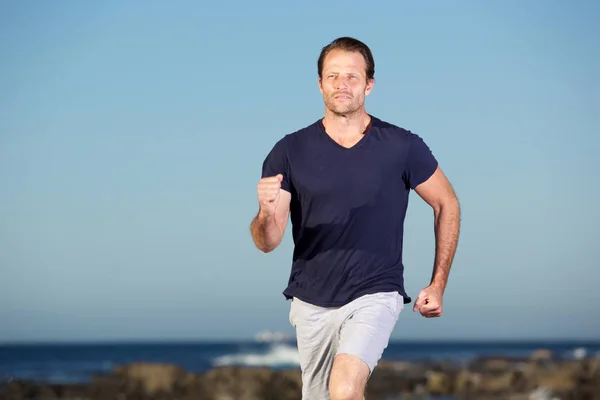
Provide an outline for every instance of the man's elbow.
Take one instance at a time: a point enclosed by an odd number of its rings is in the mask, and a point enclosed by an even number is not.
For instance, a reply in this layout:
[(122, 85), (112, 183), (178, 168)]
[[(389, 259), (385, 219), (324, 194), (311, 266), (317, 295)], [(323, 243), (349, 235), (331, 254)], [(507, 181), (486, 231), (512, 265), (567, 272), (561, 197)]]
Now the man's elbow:
[(258, 246), (256, 247), (263, 253), (267, 254), (272, 252), (276, 247)]
[(460, 213), (460, 204), (458, 199), (455, 194), (450, 194), (443, 197), (433, 204), (432, 203), (432, 207), (437, 215), (442, 212), (446, 212), (454, 214), (456, 213)]
[(253, 241), (256, 248), (263, 253), (269, 253), (274, 250), (275, 247), (267, 245), (268, 244), (260, 240), (255, 240), (257, 239), (253, 238), (254, 239)]
[(452, 195), (448, 196), (448, 198), (446, 201), (446, 207), (457, 210), (460, 210), (460, 204), (457, 196), (453, 193)]
[(255, 243), (257, 248), (262, 252), (266, 254), (273, 252), (280, 244), (281, 240), (276, 241), (278, 242), (272, 243)]

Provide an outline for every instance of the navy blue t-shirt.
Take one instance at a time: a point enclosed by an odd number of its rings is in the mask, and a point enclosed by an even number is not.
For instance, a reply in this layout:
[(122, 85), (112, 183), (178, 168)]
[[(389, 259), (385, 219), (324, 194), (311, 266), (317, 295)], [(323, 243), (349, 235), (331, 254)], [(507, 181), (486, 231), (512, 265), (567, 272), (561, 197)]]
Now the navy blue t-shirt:
[(326, 307), (341, 306), (363, 295), (383, 291), (397, 291), (403, 296), (405, 304), (412, 302), (404, 288), (404, 267), (402, 259), (404, 222), (410, 191), (432, 175), (438, 164), (430, 149), (418, 135), (372, 116), (370, 128), (355, 146), (346, 148), (338, 144), (326, 133), (321, 119), (298, 131), (286, 135), (275, 144), (263, 163), (262, 177), (283, 174), (282, 189), (291, 193), (290, 216), (294, 246), (291, 270), (288, 285), (282, 293), (288, 299), (295, 297), (313, 304)]

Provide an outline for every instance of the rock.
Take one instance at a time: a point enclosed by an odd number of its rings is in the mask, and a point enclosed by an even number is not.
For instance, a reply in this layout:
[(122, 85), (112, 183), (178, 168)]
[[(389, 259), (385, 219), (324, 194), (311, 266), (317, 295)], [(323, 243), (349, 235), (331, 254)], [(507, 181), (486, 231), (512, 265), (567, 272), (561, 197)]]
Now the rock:
[(0, 399), (11, 400), (19, 400), (24, 399), (31, 396), (30, 387), (31, 385), (25, 382), (10, 380), (9, 382), (3, 383), (0, 387)]
[(455, 384), (454, 393), (461, 394), (472, 392), (476, 386), (479, 382), (479, 375), (475, 374), (468, 370), (464, 370), (459, 371), (455, 379)]
[(263, 400), (298, 400), (301, 396), (302, 384), (301, 371), (291, 370), (289, 371), (284, 371), (272, 374), (270, 381), (262, 387), (259, 398)]
[[(208, 395), (207, 400), (260, 400), (269, 395), (268, 391), (272, 391), (271, 386), (274, 382), (279, 389), (286, 388), (286, 383), (291, 382), (282, 376), (274, 377), (274, 371), (267, 368), (237, 367), (219, 367), (212, 370), (200, 377), (200, 385)], [(293, 382), (289, 385), (293, 387)]]
[(387, 399), (390, 395), (397, 394), (401, 394), (405, 395), (421, 391), (426, 386), (427, 380), (426, 376), (427, 368), (422, 365), (403, 362), (381, 362), (375, 370), (369, 380), (366, 390), (365, 397), (369, 399)]
[(94, 400), (108, 400), (112, 399), (119, 400), (128, 394), (128, 389), (133, 385), (127, 382), (126, 377), (120, 377), (117, 375), (112, 376), (94, 376), (88, 388), (87, 394)]
[(576, 388), (579, 382), (579, 376), (582, 370), (580, 363), (566, 363), (564, 364), (553, 365), (548, 368), (539, 369), (535, 380), (539, 386), (548, 388), (553, 391), (564, 393), (569, 392)]
[(538, 349), (533, 351), (530, 357), (530, 360), (535, 362), (552, 360), (553, 356), (553, 354), (550, 350), (544, 349)]
[(506, 359), (498, 358), (500, 359), (489, 359), (483, 362), (481, 369), (492, 372), (500, 371), (504, 371), (510, 368), (513, 364), (510, 360)]
[(134, 363), (128, 365), (117, 367), (115, 371), (115, 375), (124, 379), (128, 384), (127, 391), (129, 392), (140, 388), (145, 394), (152, 395), (159, 393), (171, 393), (178, 386), (185, 385), (188, 375), (186, 371), (178, 366), (167, 364), (145, 363)]
[(451, 376), (444, 372), (432, 371), (428, 371), (426, 375), (426, 382), (424, 390), (429, 394), (434, 395), (442, 395), (454, 392), (454, 384), (456, 380)]
[(512, 384), (514, 380), (515, 376), (513, 371), (508, 370), (501, 372), (483, 375), (480, 380), (479, 384), (476, 386), (476, 390), (481, 391), (486, 393), (501, 394), (506, 394), (512, 392)]
[(529, 392), (528, 400), (553, 400), (556, 398), (550, 389), (549, 389), (545, 387), (539, 387), (531, 392), (530, 394)]
[(33, 396), (33, 397), (38, 400), (54, 400), (58, 399), (56, 393), (51, 387), (47, 386), (42, 386), (38, 388)]
[[(395, 399), (414, 400), (442, 396), (464, 399), (491, 400), (600, 400), (600, 359), (566, 360), (549, 359), (545, 356), (528, 358), (523, 360), (496, 358), (475, 361), (470, 365), (456, 365), (451, 363), (381, 362), (370, 378), (366, 390), (366, 398), (370, 400), (391, 400)], [(0, 400), (225, 400), (295, 400), (301, 398), (301, 373), (298, 369), (281, 370), (253, 367), (219, 367), (200, 374), (192, 374), (175, 365), (150, 363), (135, 363), (117, 367), (112, 373), (93, 377), (90, 384), (64, 385), (53, 385), (41, 382), (11, 381), (0, 388)]]
[(496, 372), (505, 370), (513, 368), (517, 365), (524, 362), (528, 362), (528, 359), (505, 357), (482, 357), (474, 359), (470, 364), (469, 362), (468, 368), (476, 372)]

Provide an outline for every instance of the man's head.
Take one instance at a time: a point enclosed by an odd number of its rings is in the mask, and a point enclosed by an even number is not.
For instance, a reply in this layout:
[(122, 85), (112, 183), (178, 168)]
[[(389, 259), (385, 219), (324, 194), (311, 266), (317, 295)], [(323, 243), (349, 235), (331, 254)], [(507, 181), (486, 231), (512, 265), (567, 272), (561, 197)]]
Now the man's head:
[(319, 85), (326, 107), (335, 114), (348, 115), (363, 109), (365, 97), (370, 93), (374, 84), (374, 59), (368, 46), (356, 39), (349, 37), (341, 37), (330, 43), (322, 49), (318, 62)]

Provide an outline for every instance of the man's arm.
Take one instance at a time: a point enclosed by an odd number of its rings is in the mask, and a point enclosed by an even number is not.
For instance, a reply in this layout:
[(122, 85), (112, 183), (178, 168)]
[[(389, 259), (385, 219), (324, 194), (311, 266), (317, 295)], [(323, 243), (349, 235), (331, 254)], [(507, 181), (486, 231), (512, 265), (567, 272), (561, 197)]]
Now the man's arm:
[(443, 295), (446, 287), (451, 266), (456, 250), (458, 242), (460, 227), (460, 206), (456, 195), (450, 183), (438, 165), (433, 175), (426, 181), (417, 186), (415, 190), (420, 197), (433, 208), (434, 214), (434, 228), (436, 245), (434, 266), (430, 285), (438, 290)]
[(273, 251), (281, 242), (287, 226), (290, 208), (291, 194), (285, 190), (279, 188), (279, 193), (274, 212), (265, 212), (261, 206), (259, 211), (252, 221), (250, 227), (251, 234), (256, 247), (265, 253)]

